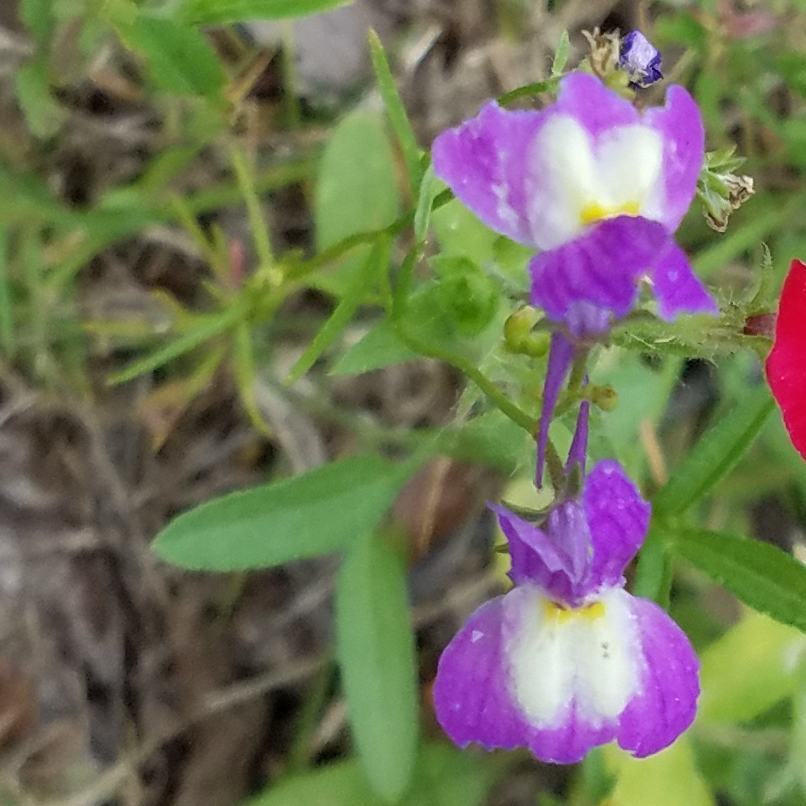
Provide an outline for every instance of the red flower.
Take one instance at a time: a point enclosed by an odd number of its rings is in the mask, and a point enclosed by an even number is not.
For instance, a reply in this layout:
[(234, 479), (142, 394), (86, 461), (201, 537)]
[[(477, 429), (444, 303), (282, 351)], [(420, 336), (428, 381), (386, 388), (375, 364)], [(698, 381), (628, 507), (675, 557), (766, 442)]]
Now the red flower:
[(806, 264), (798, 260), (793, 260), (783, 286), (775, 329), (773, 346), (766, 363), (766, 374), (774, 396), (782, 412), (784, 422), (793, 444), (802, 456), (806, 459)]

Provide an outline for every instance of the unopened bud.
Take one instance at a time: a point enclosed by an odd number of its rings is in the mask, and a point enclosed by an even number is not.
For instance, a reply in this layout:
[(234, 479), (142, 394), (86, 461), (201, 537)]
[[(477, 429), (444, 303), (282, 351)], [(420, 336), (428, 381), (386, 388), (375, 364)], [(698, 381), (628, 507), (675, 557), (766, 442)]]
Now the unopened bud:
[(547, 353), (550, 343), (550, 334), (543, 331), (533, 331), (533, 327), (540, 319), (540, 315), (536, 309), (529, 306), (525, 306), (508, 317), (504, 325), (504, 337), (506, 349), (513, 353), (524, 354), (533, 357), (541, 357)]
[(611, 411), (618, 405), (618, 396), (616, 391), (611, 385), (591, 385), (586, 390), (586, 395), (594, 405), (603, 411)]

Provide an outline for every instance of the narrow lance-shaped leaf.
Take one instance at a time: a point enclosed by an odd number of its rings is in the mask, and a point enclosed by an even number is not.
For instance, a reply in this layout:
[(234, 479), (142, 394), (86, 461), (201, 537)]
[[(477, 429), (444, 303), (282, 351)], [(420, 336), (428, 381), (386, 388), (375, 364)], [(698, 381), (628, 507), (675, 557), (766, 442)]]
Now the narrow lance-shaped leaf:
[(752, 391), (702, 437), (669, 481), (652, 500), (653, 512), (659, 515), (678, 515), (702, 498), (733, 469), (761, 430), (767, 418), (774, 408), (774, 402), (765, 384)]
[(722, 585), (746, 604), (782, 623), (794, 626), (806, 632), (806, 568), (791, 556), (769, 544), (728, 534), (693, 529), (670, 527), (662, 533), (664, 539), (673, 551), (682, 556), (716, 582)]
[(340, 570), (336, 593), (336, 621), (337, 649), (355, 744), (364, 770), (374, 791), (385, 800), (391, 802), (397, 801), (409, 786), (416, 754), (418, 723), (413, 633), (411, 628), (404, 568), (390, 546), (379, 537), (366, 533), (355, 541)]
[(399, 93), (380, 39), (375, 31), (370, 31), (369, 42), (373, 66), (378, 84), (386, 109), (389, 120), (403, 155), (409, 179), (410, 188), (413, 195), (418, 194), (422, 173), (420, 162), (420, 152), (415, 135)]
[(134, 362), (110, 377), (109, 382), (113, 384), (123, 383), (157, 368), (181, 356), (232, 327), (243, 315), (240, 305), (233, 305), (224, 311), (211, 314), (200, 314), (195, 316), (182, 334), (165, 346)]
[(346, 548), (360, 535), (376, 528), (408, 474), (414, 470), (414, 464), (394, 465), (375, 457), (363, 456), (338, 460), (304, 474), (267, 485), (230, 494), (203, 504), (179, 516), (160, 532), (151, 547), (166, 561), (186, 568), (219, 571), (228, 571), (270, 567), (296, 559), (317, 556)]
[(308, 371), (322, 354), (333, 342), (349, 322), (357, 308), (362, 303), (376, 276), (388, 269), (390, 246), (390, 240), (381, 235), (361, 267), (353, 277), (345, 289), (344, 294), (336, 308), (292, 368), (286, 380), (286, 384), (293, 384)]
[(632, 591), (634, 595), (653, 600), (668, 610), (671, 581), (671, 567), (666, 546), (654, 531), (650, 531), (649, 535), (642, 548), (639, 555), (636, 569), (635, 580)]

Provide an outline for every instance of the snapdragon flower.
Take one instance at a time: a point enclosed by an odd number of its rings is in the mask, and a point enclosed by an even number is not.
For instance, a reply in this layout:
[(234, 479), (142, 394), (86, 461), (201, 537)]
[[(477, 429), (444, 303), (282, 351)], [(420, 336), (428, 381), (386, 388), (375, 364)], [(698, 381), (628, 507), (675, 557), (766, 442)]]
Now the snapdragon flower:
[(561, 80), (557, 102), (540, 111), (502, 109), (495, 101), (485, 104), (477, 117), (438, 135), (431, 149), (435, 173), (449, 185), (455, 196), (492, 229), (522, 244), (541, 250), (530, 262), (532, 303), (543, 308), (550, 319), (565, 325), (574, 337), (605, 333), (613, 319), (625, 317), (636, 305), (639, 281), (646, 280), (653, 288), (661, 318), (671, 319), (681, 312), (716, 312), (716, 306), (672, 236), (692, 202), (704, 157), (704, 129), (697, 105), (684, 88), (674, 85), (668, 89), (666, 105), (641, 111), (590, 74), (574, 73)]
[(489, 749), (525, 746), (540, 760), (561, 763), (578, 762), (593, 747), (616, 739), (621, 747), (642, 758), (669, 746), (693, 721), (699, 689), (698, 660), (685, 634), (657, 604), (625, 592), (623, 570), (645, 539), (651, 509), (616, 461), (606, 460), (596, 465), (585, 481), (580, 500), (565, 500), (552, 510), (542, 528), (501, 507), (494, 507), (511, 552), (513, 589), (479, 607), (447, 647), (440, 660), (434, 691), (436, 714), (446, 732), (460, 747), (476, 741)]
[(803, 317), (806, 310), (806, 263), (793, 259), (783, 285), (775, 327), (773, 346), (766, 362), (766, 373), (773, 395), (781, 410), (784, 422), (793, 444), (802, 456), (806, 459), (806, 329), (803, 322)]

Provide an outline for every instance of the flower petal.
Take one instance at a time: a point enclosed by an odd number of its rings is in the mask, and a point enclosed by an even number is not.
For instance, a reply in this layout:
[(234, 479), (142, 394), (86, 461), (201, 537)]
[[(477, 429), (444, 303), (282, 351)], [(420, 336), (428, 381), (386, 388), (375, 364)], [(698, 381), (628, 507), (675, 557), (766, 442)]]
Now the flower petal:
[[(578, 548), (585, 538), (577, 532), (577, 539), (566, 545), (552, 533), (545, 531), (521, 518), (503, 507), (494, 505), (493, 509), (509, 544), (511, 563), (510, 577), (516, 585), (537, 585), (559, 601), (573, 601), (579, 577), (587, 572), (586, 557), (590, 550), (590, 538), (580, 552)], [(587, 526), (582, 509), (578, 504), (570, 504), (577, 510), (576, 519), (572, 513), (568, 517), (587, 533)], [(571, 553), (568, 548), (575, 549)]]
[(641, 116), (632, 103), (604, 85), (602, 81), (592, 75), (576, 72), (565, 77), (561, 83), (557, 102), (553, 108), (559, 113), (573, 117), (595, 138), (617, 127), (641, 122)]
[(782, 289), (775, 329), (775, 335), (772, 349), (766, 361), (766, 375), (774, 396), (782, 412), (784, 423), (794, 446), (806, 459), (806, 329), (803, 323), (803, 317), (806, 310), (806, 263), (793, 259)]
[(648, 529), (651, 510), (650, 504), (643, 499), (635, 486), (618, 463), (612, 460), (601, 460), (589, 473), (583, 489), (583, 505), (590, 530), (593, 552), (590, 585), (594, 591), (601, 586), (614, 586), (623, 584), (623, 571), (643, 543)]
[(638, 30), (633, 30), (626, 35), (621, 43), (619, 63), (619, 67), (630, 74), (632, 86), (645, 87), (663, 78), (661, 70), (661, 55), (657, 48)]
[(621, 716), (617, 738), (620, 746), (640, 758), (658, 752), (672, 743), (694, 720), (700, 688), (698, 679), (699, 661), (687, 637), (669, 615), (652, 601), (631, 597), (630, 605), (639, 636), (643, 661), (639, 694), (629, 703)]
[(488, 749), (498, 747), (509, 749), (526, 744), (530, 729), (522, 714), (518, 712), (509, 695), (502, 652), (503, 601), (505, 597), (499, 596), (483, 605), (475, 611), (444, 651), (440, 659), (433, 693), (436, 715), (447, 735), (462, 748), (471, 742), (479, 742)]
[(702, 119), (696, 102), (684, 88), (678, 85), (671, 85), (667, 92), (665, 106), (648, 108), (642, 116), (642, 122), (656, 130), (663, 138), (663, 184), (665, 191), (661, 215), (656, 219), (662, 222), (669, 232), (674, 232), (678, 227), (695, 196), (698, 178), (704, 162), (705, 135)]
[[(671, 317), (680, 310), (714, 312), (715, 305), (694, 274), (684, 255), (661, 224), (641, 217), (619, 216), (602, 222), (590, 228), (578, 238), (555, 249), (538, 254), (529, 262), (532, 276), (531, 303), (544, 308), (548, 317), (556, 321), (575, 321), (581, 306), (605, 312), (619, 320), (632, 310), (638, 295), (638, 280), (645, 275), (656, 281), (656, 290), (662, 315)], [(574, 336), (601, 335), (582, 332), (589, 324), (575, 325)]]
[(449, 185), (455, 196), (491, 228), (523, 244), (535, 246), (527, 214), (525, 158), (537, 132), (544, 122), (544, 114), (534, 111), (505, 111), (494, 102), (489, 102), (481, 110), (478, 116), (453, 129), (445, 131), (435, 139), (432, 149), (434, 172)]
[(718, 307), (699, 278), (695, 275), (683, 250), (670, 240), (667, 251), (659, 258), (652, 275), (655, 296), (658, 301), (658, 312), (661, 318), (671, 322), (678, 313), (708, 313), (714, 315), (719, 313)]

